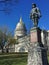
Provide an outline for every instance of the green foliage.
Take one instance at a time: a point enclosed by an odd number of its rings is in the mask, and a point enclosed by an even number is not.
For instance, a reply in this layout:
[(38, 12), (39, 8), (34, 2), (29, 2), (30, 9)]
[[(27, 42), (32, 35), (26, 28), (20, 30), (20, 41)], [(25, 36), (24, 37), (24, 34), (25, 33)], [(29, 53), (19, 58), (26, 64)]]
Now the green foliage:
[(2, 27), (4, 28), (0, 28), (0, 49), (2, 50), (2, 54), (4, 51), (5, 53), (4, 48), (6, 48), (6, 52), (8, 52), (8, 49), (10, 45), (18, 44), (18, 40), (14, 39), (14, 38), (11, 31), (8, 31), (10, 30), (6, 27)]
[(13, 38), (9, 38), (9, 45), (16, 44), (18, 44), (18, 40), (17, 40)]
[[(12, 33), (9, 31), (7, 27), (3, 27), (5, 28), (0, 28), (0, 50), (1, 48), (3, 53), (4, 51), (4, 46), (8, 47), (8, 44), (15, 44), (16, 42), (16, 41), (13, 37)], [(6, 45), (6, 43), (7, 43), (7, 44)]]

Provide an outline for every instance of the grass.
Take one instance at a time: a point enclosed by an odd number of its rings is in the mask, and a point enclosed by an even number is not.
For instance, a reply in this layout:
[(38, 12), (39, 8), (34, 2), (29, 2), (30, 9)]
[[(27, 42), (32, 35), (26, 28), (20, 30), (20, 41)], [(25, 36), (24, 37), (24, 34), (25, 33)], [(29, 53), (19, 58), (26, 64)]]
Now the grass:
[[(0, 54), (0, 65), (27, 65), (27, 55), (29, 54), (25, 53), (12, 53), (6, 54), (2, 53), (4, 54)], [(49, 54), (48, 56), (48, 62), (49, 60)]]
[[(19, 54), (5, 54), (7, 55), (4, 54), (0, 55), (0, 65), (26, 65), (27, 63), (27, 54), (21, 54), (23, 53)], [(2, 55), (3, 55), (3, 56), (2, 57)]]
[(18, 58), (10, 59), (12, 58), (8, 59), (4, 59), (0, 60), (0, 64), (3, 65), (26, 65), (27, 64), (26, 60), (27, 62), (26, 58), (22, 57), (24, 58)]
[(48, 64), (49, 62), (49, 55), (48, 57)]

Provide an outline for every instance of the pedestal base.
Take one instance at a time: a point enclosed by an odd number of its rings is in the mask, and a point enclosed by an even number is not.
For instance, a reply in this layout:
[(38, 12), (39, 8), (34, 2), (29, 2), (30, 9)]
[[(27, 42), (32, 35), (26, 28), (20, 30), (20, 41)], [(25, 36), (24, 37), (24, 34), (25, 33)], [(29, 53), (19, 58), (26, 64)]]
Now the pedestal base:
[(41, 42), (41, 30), (42, 29), (38, 28), (34, 27), (36, 28), (32, 28), (30, 32), (30, 40), (31, 44), (30, 42), (30, 48), (28, 50), (28, 64), (26, 65), (48, 65), (47, 57), (47, 53), (45, 52), (48, 50), (46, 50)]
[[(37, 46), (33, 43), (34, 44), (31, 44), (29, 49), (27, 50), (29, 50), (28, 53), (28, 64), (26, 65), (48, 65), (47, 56), (46, 49), (43, 47)], [(38, 42), (37, 45), (39, 44)]]

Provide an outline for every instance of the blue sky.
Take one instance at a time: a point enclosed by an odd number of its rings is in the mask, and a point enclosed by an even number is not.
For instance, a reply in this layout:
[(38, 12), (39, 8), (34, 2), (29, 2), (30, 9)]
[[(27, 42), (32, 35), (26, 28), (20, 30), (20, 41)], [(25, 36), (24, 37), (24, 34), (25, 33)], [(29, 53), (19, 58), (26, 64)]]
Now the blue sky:
[(33, 24), (29, 17), (31, 8), (32, 8), (32, 3), (35, 3), (37, 6), (38, 7), (40, 8), (42, 17), (41, 17), (39, 21), (39, 25), (38, 26), (42, 29), (44, 29), (49, 30), (49, 0), (19, 0), (17, 4), (16, 2), (16, 5), (11, 7), (12, 10), (10, 14), (8, 15), (4, 14), (4, 12), (0, 12), (0, 27), (5, 26), (7, 26), (10, 30), (14, 32), (14, 30), (16, 26), (16, 25), (19, 21), (20, 17), (22, 17), (23, 21), (25, 24), (28, 31), (29, 31), (32, 26), (33, 28)]

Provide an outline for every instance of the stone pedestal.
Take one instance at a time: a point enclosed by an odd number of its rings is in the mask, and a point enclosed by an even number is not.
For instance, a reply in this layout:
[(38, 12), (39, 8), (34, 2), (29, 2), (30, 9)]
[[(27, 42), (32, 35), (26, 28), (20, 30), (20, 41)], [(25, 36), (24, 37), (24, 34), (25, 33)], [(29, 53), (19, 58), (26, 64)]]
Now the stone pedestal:
[(42, 43), (41, 42), (41, 29), (37, 27), (35, 27), (31, 29), (30, 34), (30, 48), (28, 50), (28, 64), (26, 65), (48, 65), (47, 58), (47, 52), (46, 54), (47, 51), (44, 47)]
[(33, 43), (38, 43), (36, 42), (41, 43), (41, 29), (36, 27), (35, 27), (31, 29), (30, 34), (30, 42)]

